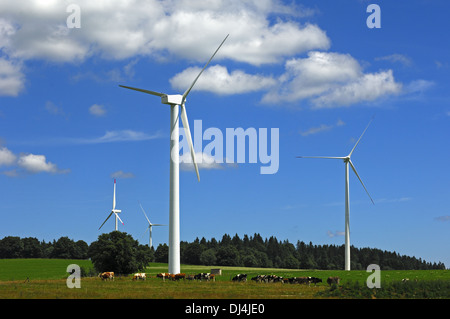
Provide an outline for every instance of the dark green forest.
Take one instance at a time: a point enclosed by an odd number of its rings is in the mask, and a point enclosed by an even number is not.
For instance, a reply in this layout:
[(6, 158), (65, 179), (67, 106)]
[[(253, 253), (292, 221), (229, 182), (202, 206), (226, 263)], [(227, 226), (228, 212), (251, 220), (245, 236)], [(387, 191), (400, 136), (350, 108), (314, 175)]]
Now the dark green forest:
[[(316, 245), (299, 241), (295, 244), (285, 240), (281, 241), (274, 237), (264, 239), (256, 233), (252, 236), (244, 235), (241, 239), (237, 234), (232, 237), (226, 233), (220, 240), (213, 239), (197, 238), (192, 242), (181, 241), (180, 246), (182, 264), (205, 265), (237, 266), (271, 268), (310, 269), (320, 269), (325, 270), (344, 269), (344, 245)], [(81, 240), (75, 241), (65, 236), (51, 242), (40, 241), (31, 237), (24, 238), (8, 236), (0, 240), (0, 258), (44, 258), (87, 259), (93, 256), (93, 243), (89, 245)], [(357, 248), (351, 245), (351, 268), (355, 270), (365, 270), (369, 264), (378, 264), (384, 270), (418, 270), (445, 269), (445, 265), (440, 262), (431, 263), (419, 258), (402, 255), (396, 252), (385, 251), (374, 248)], [(137, 248), (142, 254), (146, 254), (145, 260), (156, 262), (168, 262), (168, 246), (162, 243), (155, 249), (141, 245)]]

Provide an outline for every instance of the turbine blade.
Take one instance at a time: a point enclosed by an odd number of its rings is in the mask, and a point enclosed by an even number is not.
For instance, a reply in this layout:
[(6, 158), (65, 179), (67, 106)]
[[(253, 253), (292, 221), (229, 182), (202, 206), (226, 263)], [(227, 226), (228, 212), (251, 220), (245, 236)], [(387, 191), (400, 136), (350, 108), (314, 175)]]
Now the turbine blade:
[(114, 212), (111, 212), (102, 224), (99, 228), (98, 230), (100, 230), (102, 227), (111, 216), (113, 213)]
[(372, 117), (365, 129), (356, 143), (351, 151), (348, 156), (351, 157), (352, 154), (355, 149), (363, 136), (366, 131), (371, 123), (373, 121), (374, 117)]
[(141, 209), (143, 212), (149, 224), (152, 225), (150, 221), (145, 212), (145, 211), (142, 206), (140, 202), (139, 203), (139, 204), (141, 208)]
[(152, 226), (166, 226), (168, 225), (162, 224), (152, 224)]
[(117, 213), (115, 213), (116, 216), (123, 225), (125, 224), (123, 222)]
[(373, 204), (374, 204), (374, 202), (365, 186), (358, 174), (355, 167), (352, 162), (353, 161), (349, 160), (350, 165), (364, 188), (366, 192)]
[(203, 72), (214, 57), (225, 41), (228, 38), (229, 34), (228, 34), (219, 46), (206, 64), (200, 72), (192, 83), (190, 87), (185, 91), (182, 97), (182, 103), (180, 104), (184, 104), (184, 102), (187, 96), (188, 95), (195, 84), (200, 76)]
[(197, 176), (199, 182), (200, 180), (199, 172), (195, 157), (195, 153), (191, 136), (188, 120), (185, 106), (182, 103), (181, 108), (181, 117), (185, 131), (186, 137), (187, 138), (190, 149), (191, 156), (195, 169)]
[(345, 157), (332, 157), (316, 156), (297, 156), (297, 158), (316, 158), (331, 159), (345, 159)]
[(167, 95), (166, 94), (158, 92), (142, 89), (131, 87), (127, 86), (119, 85), (120, 87), (134, 90), (145, 93), (161, 97), (165, 95)]

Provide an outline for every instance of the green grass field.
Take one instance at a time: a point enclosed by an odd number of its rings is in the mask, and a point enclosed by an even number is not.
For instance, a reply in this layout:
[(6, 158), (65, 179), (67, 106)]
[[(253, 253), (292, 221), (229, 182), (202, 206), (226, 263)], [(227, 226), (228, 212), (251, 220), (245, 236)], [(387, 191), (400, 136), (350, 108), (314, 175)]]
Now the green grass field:
[[(69, 289), (66, 285), (66, 279), (68, 275), (66, 269), (69, 264), (76, 264), (87, 269), (93, 267), (89, 260), (35, 259), (0, 259), (0, 298), (64, 298), (134, 298), (179, 299), (285, 299), (342, 297), (338, 294), (326, 294), (330, 289), (325, 280), (330, 276), (338, 276), (342, 279), (340, 286), (350, 287), (350, 283), (358, 282), (358, 286), (365, 287), (367, 278), (371, 274), (364, 271), (334, 271), (232, 267), (181, 265), (181, 272), (188, 274), (195, 274), (201, 272), (210, 272), (212, 268), (222, 268), (222, 276), (217, 276), (216, 282), (182, 281), (177, 282), (156, 278), (156, 274), (167, 271), (167, 264), (152, 263), (146, 268), (147, 281), (132, 282), (131, 276), (116, 277), (114, 281), (102, 281), (96, 277), (82, 277), (81, 282), (81, 289)], [(426, 270), (404, 271), (392, 270), (390, 271), (381, 271), (381, 288), (400, 281), (404, 278), (409, 278), (410, 282), (425, 282), (430, 281), (446, 283), (438, 289), (450, 289), (450, 270)], [(315, 276), (322, 279), (323, 283), (311, 286), (295, 284), (267, 283), (256, 283), (249, 279), (258, 274), (274, 274), (285, 277)], [(231, 282), (231, 278), (238, 273), (247, 273), (248, 281), (244, 283)], [(448, 292), (437, 296), (448, 296)]]

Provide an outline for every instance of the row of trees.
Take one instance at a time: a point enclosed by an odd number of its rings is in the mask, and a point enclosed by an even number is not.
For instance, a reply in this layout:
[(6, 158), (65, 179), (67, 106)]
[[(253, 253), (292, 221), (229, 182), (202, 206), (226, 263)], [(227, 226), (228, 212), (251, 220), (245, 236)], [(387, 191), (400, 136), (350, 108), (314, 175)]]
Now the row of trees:
[[(258, 233), (253, 236), (244, 235), (242, 239), (236, 234), (233, 238), (226, 233), (219, 242), (214, 238), (208, 241), (204, 238), (195, 240), (191, 243), (185, 242), (180, 242), (181, 263), (191, 264), (256, 267), (271, 268), (312, 269), (344, 269), (344, 245), (313, 245), (310, 241), (308, 245), (302, 241), (298, 241), (295, 245), (286, 240), (280, 241), (274, 237), (263, 239)], [(402, 255), (396, 253), (373, 248), (356, 248), (351, 245), (351, 269), (364, 270), (371, 264), (379, 264), (382, 270), (397, 269), (402, 270), (423, 269), (446, 269), (442, 262), (436, 263), (427, 262), (419, 258)], [(167, 262), (168, 248), (167, 244), (160, 244), (155, 251), (154, 258), (156, 262)]]
[[(238, 266), (272, 268), (311, 269), (342, 269), (344, 264), (344, 246), (307, 244), (299, 240), (295, 245), (286, 240), (280, 241), (274, 237), (263, 239), (258, 233), (251, 236), (245, 235), (241, 239), (237, 234), (233, 237), (225, 233), (221, 240), (211, 239), (195, 239), (192, 243), (181, 241), (180, 246), (182, 264), (204, 265)], [(96, 270), (112, 269), (111, 263), (118, 273), (129, 273), (142, 268), (151, 261), (168, 262), (168, 248), (167, 244), (161, 244), (154, 250), (145, 245), (141, 245), (128, 234), (114, 231), (108, 234), (101, 234), (97, 240), (89, 245), (82, 240), (76, 241), (63, 237), (52, 242), (39, 241), (35, 238), (23, 238), (8, 236), (0, 240), (0, 258), (41, 258), (92, 259)], [(365, 269), (370, 264), (379, 264), (382, 270), (397, 269), (401, 270), (418, 269), (445, 269), (445, 264), (427, 262), (419, 258), (402, 255), (395, 252), (384, 251), (374, 248), (356, 248), (351, 245), (351, 269)]]

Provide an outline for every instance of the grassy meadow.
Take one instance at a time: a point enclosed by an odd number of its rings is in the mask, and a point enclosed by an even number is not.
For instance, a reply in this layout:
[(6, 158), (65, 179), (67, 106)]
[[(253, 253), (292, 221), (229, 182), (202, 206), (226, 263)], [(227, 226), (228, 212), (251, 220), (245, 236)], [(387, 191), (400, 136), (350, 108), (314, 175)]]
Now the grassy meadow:
[[(222, 275), (216, 277), (216, 282), (182, 281), (177, 282), (156, 278), (156, 274), (167, 271), (167, 264), (152, 263), (146, 268), (147, 280), (135, 282), (131, 280), (131, 276), (116, 276), (115, 281), (102, 281), (96, 277), (82, 277), (80, 289), (69, 289), (66, 285), (66, 279), (68, 275), (66, 269), (69, 264), (77, 264), (87, 270), (93, 267), (89, 260), (41, 259), (0, 259), (0, 298), (53, 299), (64, 299), (81, 298), (85, 299), (108, 298), (127, 298), (136, 299), (141, 298), (164, 299), (303, 299), (318, 298), (373, 298), (372, 290), (364, 293), (348, 293), (356, 289), (363, 288), (367, 290), (366, 283), (367, 278), (370, 274), (365, 271), (361, 271), (278, 269), (258, 268), (181, 265), (181, 272), (188, 274), (195, 274), (201, 272), (210, 272), (212, 268), (222, 268)], [(404, 277), (409, 279), (409, 285), (421, 284), (421, 289), (426, 290), (431, 286), (422, 284), (427, 282), (437, 283), (438, 294), (429, 294), (430, 298), (450, 298), (450, 270), (390, 270), (381, 272), (381, 288), (388, 287), (395, 287)], [(258, 274), (274, 274), (285, 277), (313, 276), (323, 279), (322, 283), (310, 286), (295, 284), (267, 283), (257, 283), (249, 280)], [(330, 276), (338, 276), (342, 279), (339, 287), (332, 289), (327, 285), (326, 280)], [(414, 287), (402, 286), (412, 290), (409, 294), (394, 292), (393, 296), (397, 298), (415, 298)], [(249, 276), (247, 282), (232, 282), (230, 278), (239, 273), (245, 273)], [(383, 298), (390, 298), (391, 295), (379, 294)], [(420, 299), (428, 294), (418, 294)]]

